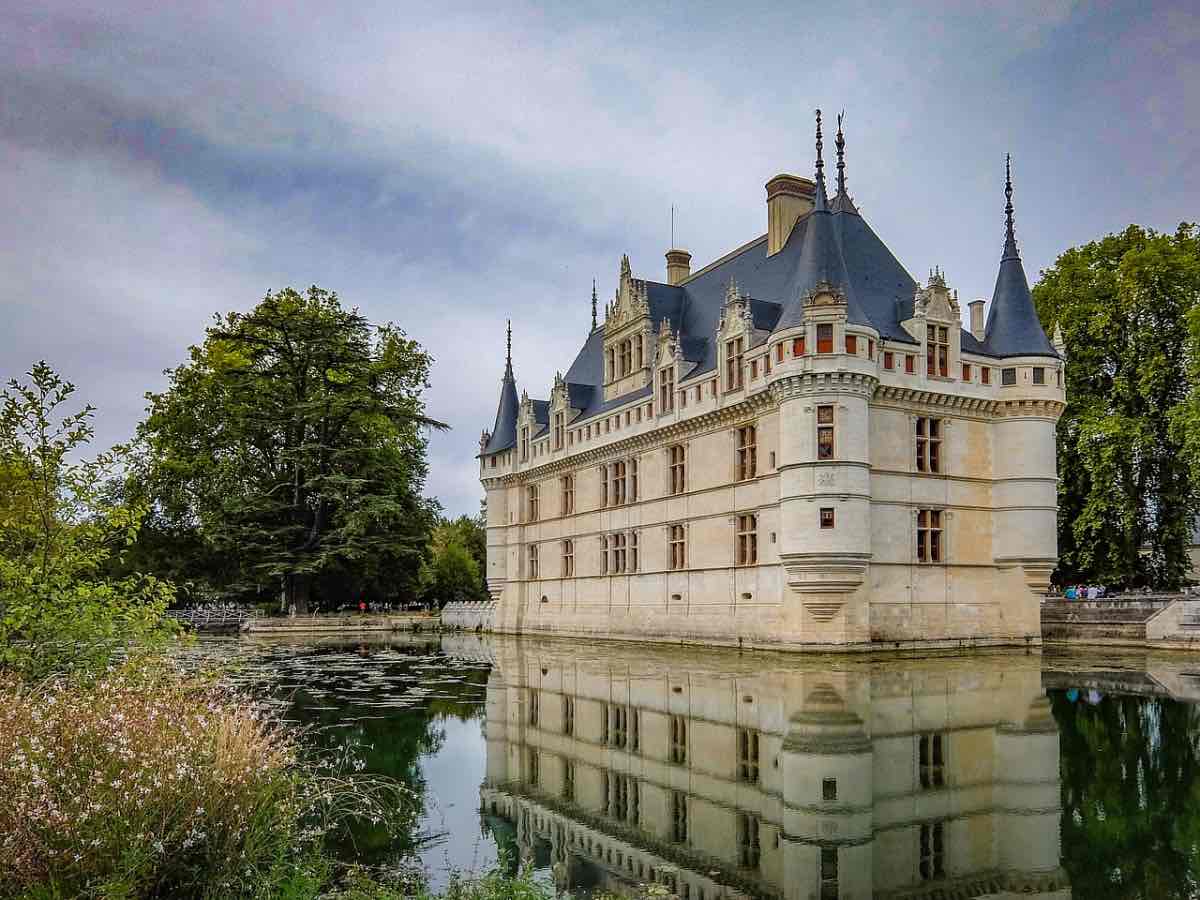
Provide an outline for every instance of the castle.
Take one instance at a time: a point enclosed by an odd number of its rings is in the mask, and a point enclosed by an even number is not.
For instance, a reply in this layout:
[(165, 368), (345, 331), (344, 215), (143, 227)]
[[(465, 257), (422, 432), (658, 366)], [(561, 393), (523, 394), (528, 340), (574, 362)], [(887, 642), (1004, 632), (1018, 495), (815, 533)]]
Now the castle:
[(693, 273), (687, 250), (668, 250), (665, 282), (636, 278), (623, 257), (615, 296), (599, 319), (594, 285), (591, 329), (567, 373), (557, 375), (546, 401), (518, 394), (509, 349), (495, 425), (481, 437), (479, 463), (487, 503), (488, 577), (498, 631), (652, 640), (681, 640), (789, 649), (1040, 642), (1039, 598), (1057, 561), (1055, 424), (1064, 407), (1063, 342), (1049, 340), (1037, 318), (1015, 239), (1011, 175), (1006, 169), (1006, 234), (993, 296), (968, 303), (970, 328), (963, 329), (959, 299), (939, 269), (917, 283), (867, 224), (847, 191), (844, 134), (838, 121), (836, 195), (827, 197), (818, 111), (815, 179), (782, 174), (767, 182), (767, 232)]

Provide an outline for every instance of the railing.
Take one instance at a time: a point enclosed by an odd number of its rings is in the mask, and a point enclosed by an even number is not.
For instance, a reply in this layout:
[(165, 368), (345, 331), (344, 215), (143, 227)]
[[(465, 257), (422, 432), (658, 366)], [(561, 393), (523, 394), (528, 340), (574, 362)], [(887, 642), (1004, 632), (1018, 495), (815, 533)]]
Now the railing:
[(194, 630), (211, 630), (238, 629), (247, 621), (261, 616), (259, 610), (228, 606), (218, 607), (199, 607), (169, 610), (166, 615)]

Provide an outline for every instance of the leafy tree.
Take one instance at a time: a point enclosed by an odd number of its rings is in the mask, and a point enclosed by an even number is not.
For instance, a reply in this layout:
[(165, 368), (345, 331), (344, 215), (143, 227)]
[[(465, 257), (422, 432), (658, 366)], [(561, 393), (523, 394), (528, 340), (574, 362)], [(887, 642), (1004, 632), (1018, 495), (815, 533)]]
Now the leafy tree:
[(1187, 545), (1200, 504), (1196, 475), (1200, 462), (1200, 400), (1194, 400), (1200, 367), (1200, 249), (1195, 226), (1183, 224), (1173, 236), (1135, 226), (1064, 253), (1042, 276), (1033, 293), (1041, 319), (1048, 332), (1061, 327), (1067, 350), (1066, 387), (1068, 407), (1058, 424), (1060, 581), (1096, 580), (1115, 585), (1176, 587), (1188, 577)]
[(153, 643), (174, 633), (163, 613), (173, 594), (170, 584), (131, 571), (120, 578), (108, 575), (109, 564), (136, 539), (145, 506), (104, 502), (102, 488), (105, 478), (127, 461), (126, 449), (119, 447), (90, 460), (75, 461), (93, 437), (91, 405), (70, 413), (64, 409), (76, 389), (41, 361), (28, 372), (29, 384), (12, 380), (0, 395), (0, 665), (33, 676), (99, 667), (132, 645)]
[(355, 310), (343, 309), (336, 294), (312, 287), (303, 295), (290, 288), (268, 295), (251, 312), (217, 315), (202, 344), (190, 349), (190, 362), (167, 373), (171, 384), (162, 394), (149, 394), (148, 417), (138, 431), (144, 453), (137, 482), (158, 507), (163, 527), (196, 531), (206, 552), (193, 560), (193, 577), (205, 578), (228, 594), (262, 594), (280, 585), (284, 603), (306, 613), (315, 580), (352, 579), (358, 589), (387, 572), (395, 585), (414, 584), (433, 514), (420, 495), (426, 471), (424, 430), (445, 427), (426, 416), (422, 398), (432, 358), (393, 324), (374, 327)]
[(428, 559), (421, 569), (422, 594), (439, 607), (450, 601), (481, 599), (486, 596), (479, 566), (464, 539), (462, 526), (465, 519), (469, 530), (471, 520), (465, 516), (458, 520), (439, 524), (431, 537)]

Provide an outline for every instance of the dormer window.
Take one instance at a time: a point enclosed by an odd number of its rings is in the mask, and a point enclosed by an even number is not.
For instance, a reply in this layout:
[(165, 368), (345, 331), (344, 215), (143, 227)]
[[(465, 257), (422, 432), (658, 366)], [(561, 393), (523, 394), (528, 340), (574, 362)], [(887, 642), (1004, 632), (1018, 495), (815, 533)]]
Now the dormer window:
[(521, 429), (521, 461), (526, 463), (529, 459), (530, 449), (530, 428), (524, 425)]
[(671, 365), (664, 368), (660, 371), (660, 385), (659, 400), (660, 412), (664, 414), (673, 411), (674, 405), (675, 383), (675, 366)]
[(828, 354), (833, 352), (833, 325), (830, 323), (822, 323), (817, 325), (817, 354)]
[(564, 422), (565, 418), (564, 413), (559, 412), (554, 415), (554, 422), (553, 433), (554, 447), (557, 451), (563, 449), (564, 443), (565, 426)]
[(619, 345), (619, 373), (620, 377), (624, 377), (630, 374), (632, 367), (632, 342), (629, 340), (624, 340)]
[(743, 388), (744, 338), (739, 337), (726, 341), (726, 391), (731, 392)]
[(929, 326), (927, 332), (926, 348), (927, 360), (927, 376), (949, 377), (949, 339), (947, 326)]

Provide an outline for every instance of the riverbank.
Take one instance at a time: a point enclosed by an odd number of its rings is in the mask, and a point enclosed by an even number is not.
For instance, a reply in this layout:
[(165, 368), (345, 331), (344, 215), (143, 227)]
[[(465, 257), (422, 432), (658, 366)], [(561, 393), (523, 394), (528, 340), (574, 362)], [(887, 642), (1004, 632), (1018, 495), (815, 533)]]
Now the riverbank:
[(398, 613), (382, 615), (352, 613), (348, 614), (303, 616), (250, 619), (242, 627), (242, 632), (248, 634), (301, 634), (330, 632), (339, 633), (404, 632), (417, 632), (437, 630), (442, 623), (438, 613), (423, 613)]

